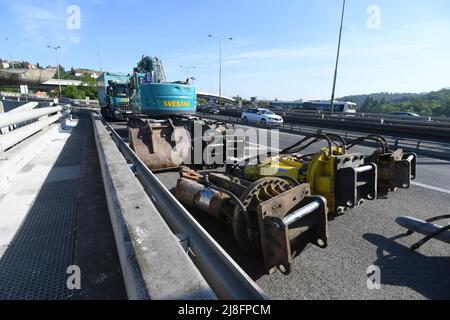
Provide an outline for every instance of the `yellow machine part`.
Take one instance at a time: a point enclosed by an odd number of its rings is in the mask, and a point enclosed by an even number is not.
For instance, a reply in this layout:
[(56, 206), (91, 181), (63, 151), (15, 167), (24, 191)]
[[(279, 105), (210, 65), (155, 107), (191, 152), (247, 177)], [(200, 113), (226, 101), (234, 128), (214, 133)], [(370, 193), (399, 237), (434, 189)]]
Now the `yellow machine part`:
[(293, 179), (298, 181), (300, 176), (300, 171), (305, 167), (304, 163), (300, 161), (295, 157), (284, 156), (282, 157), (275, 157), (263, 163), (256, 165), (249, 165), (244, 168), (244, 176), (246, 180), (252, 181), (256, 181), (262, 178), (267, 177), (289, 177)]
[(280, 177), (289, 177), (301, 183), (309, 183), (311, 188), (311, 195), (320, 195), (326, 198), (330, 212), (334, 212), (336, 202), (335, 195), (335, 168), (336, 156), (346, 155), (342, 148), (334, 147), (332, 156), (330, 155), (329, 148), (325, 148), (315, 155), (311, 161), (306, 161), (294, 156), (283, 156), (271, 158), (270, 160), (258, 165), (249, 165), (244, 168), (244, 177), (252, 182), (265, 177), (275, 176)]

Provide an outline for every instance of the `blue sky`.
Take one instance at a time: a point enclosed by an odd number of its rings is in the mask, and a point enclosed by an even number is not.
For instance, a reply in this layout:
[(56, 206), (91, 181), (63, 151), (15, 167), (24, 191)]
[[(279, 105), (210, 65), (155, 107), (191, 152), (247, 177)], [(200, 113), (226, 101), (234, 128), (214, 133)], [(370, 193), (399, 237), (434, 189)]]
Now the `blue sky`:
[[(342, 0), (183, 0), (162, 1), (146, 0), (40, 1), (0, 0), (0, 57), (8, 58), (10, 48), (14, 58), (44, 64), (55, 64), (54, 52), (45, 45), (61, 45), (60, 62), (66, 69), (72, 66), (99, 69), (98, 52), (101, 58), (103, 70), (129, 73), (143, 54), (156, 56), (163, 60), (168, 80), (183, 80), (187, 73), (178, 66), (197, 66), (190, 74), (197, 78), (196, 85), (199, 90), (218, 92), (218, 42), (207, 37), (211, 34), (235, 39), (223, 42), (223, 95), (256, 96), (269, 99), (330, 98)], [(390, 92), (423, 92), (450, 87), (450, 0), (347, 0), (340, 69), (337, 87), (337, 96), (385, 91)], [(68, 29), (65, 24), (70, 15), (66, 11), (71, 4), (80, 7), (80, 29)], [(368, 20), (374, 17), (366, 11), (373, 4), (380, 9), (380, 28), (368, 28)]]

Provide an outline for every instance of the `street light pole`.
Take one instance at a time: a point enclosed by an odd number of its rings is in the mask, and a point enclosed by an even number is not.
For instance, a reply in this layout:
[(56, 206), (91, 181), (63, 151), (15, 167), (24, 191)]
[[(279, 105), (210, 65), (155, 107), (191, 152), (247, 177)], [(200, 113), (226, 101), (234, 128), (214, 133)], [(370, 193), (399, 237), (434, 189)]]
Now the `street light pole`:
[(219, 71), (219, 107), (223, 106), (222, 105), (221, 103), (222, 97), (222, 39), (219, 39), (219, 66), (220, 64)]
[(62, 94), (61, 85), (60, 72), (60, 68), (58, 60), (58, 49), (60, 49), (60, 46), (55, 47), (47, 45), (47, 47), (55, 50), (56, 59), (57, 69), (58, 77), (59, 95), (61, 98)]
[(222, 97), (222, 40), (232, 40), (234, 39), (230, 37), (226, 38), (217, 38), (210, 34), (211, 35), (207, 35), (211, 38), (214, 38), (218, 40), (219, 40), (219, 106), (221, 105)]
[(99, 60), (99, 64), (100, 70), (98, 71), (102, 72), (102, 64), (101, 57), (99, 53), (97, 53), (98, 58)]
[(14, 71), (15, 67), (11, 51), (11, 47), (9, 42), (9, 38), (7, 37), (4, 39), (7, 41), (9, 50), (9, 56), (11, 60), (12, 68)]
[(335, 68), (333, 85), (331, 101), (331, 105), (330, 114), (332, 115), (334, 112), (334, 104), (335, 92), (337, 77), (338, 68), (340, 53), (341, 42), (343, 26), (345, 12), (346, 0), (343, 0), (343, 4), (342, 11), (340, 29), (338, 44), (337, 55)]

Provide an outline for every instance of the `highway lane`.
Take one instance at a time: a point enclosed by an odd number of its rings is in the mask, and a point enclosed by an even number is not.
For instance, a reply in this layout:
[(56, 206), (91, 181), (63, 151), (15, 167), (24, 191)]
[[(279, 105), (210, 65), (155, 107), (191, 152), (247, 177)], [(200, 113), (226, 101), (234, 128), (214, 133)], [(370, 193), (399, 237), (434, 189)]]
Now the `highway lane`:
[[(323, 251), (313, 246), (294, 261), (293, 273), (286, 277), (280, 274), (268, 276), (257, 273), (254, 262), (247, 263), (248, 258), (238, 254), (236, 258), (252, 275), (271, 298), (280, 299), (407, 299), (450, 298), (450, 279), (445, 270), (450, 267), (449, 246), (435, 241), (428, 244), (417, 253), (412, 252), (407, 248), (420, 239), (418, 235), (406, 238), (394, 239), (404, 231), (393, 222), (398, 216), (407, 215), (424, 219), (434, 216), (449, 213), (450, 195), (427, 188), (413, 186), (408, 190), (402, 190), (390, 194), (388, 198), (370, 202), (330, 222), (330, 236), (329, 247)], [(417, 182), (439, 188), (447, 188), (450, 180), (450, 162), (419, 156)], [(372, 265), (379, 265), (382, 269), (382, 290), (367, 290), (366, 269)], [(298, 142), (304, 136), (280, 133), (279, 150)], [(370, 153), (374, 149), (362, 146), (354, 148), (354, 152)], [(326, 144), (319, 144), (304, 150), (305, 154), (317, 151)]]
[[(411, 189), (389, 194), (388, 198), (369, 202), (359, 208), (352, 210), (330, 222), (330, 232), (329, 247), (323, 250), (315, 247), (308, 248), (295, 261), (290, 275), (265, 275), (257, 258), (247, 256), (240, 251), (233, 238), (231, 229), (226, 230), (222, 224), (200, 212), (191, 211), (194, 216), (261, 287), (273, 299), (425, 299), (450, 298), (450, 278), (448, 271), (450, 267), (449, 246), (437, 241), (431, 241), (416, 253), (410, 251), (408, 247), (421, 238), (417, 235), (404, 238), (397, 238), (405, 231), (394, 223), (396, 217), (406, 215), (424, 219), (434, 216), (449, 213), (450, 194), (413, 185)], [(424, 157), (419, 157), (417, 182), (449, 190), (446, 181), (450, 181), (450, 162)], [(367, 279), (366, 270), (371, 264), (381, 267), (381, 290), (368, 290), (366, 283)], [(178, 175), (175, 171), (157, 175), (168, 189), (173, 191)], [(303, 137), (280, 132), (279, 148), (285, 148)], [(359, 146), (355, 151), (368, 152), (373, 149)], [(322, 146), (316, 145), (304, 152), (315, 152)], [(121, 133), (126, 133), (122, 125), (113, 124)]]

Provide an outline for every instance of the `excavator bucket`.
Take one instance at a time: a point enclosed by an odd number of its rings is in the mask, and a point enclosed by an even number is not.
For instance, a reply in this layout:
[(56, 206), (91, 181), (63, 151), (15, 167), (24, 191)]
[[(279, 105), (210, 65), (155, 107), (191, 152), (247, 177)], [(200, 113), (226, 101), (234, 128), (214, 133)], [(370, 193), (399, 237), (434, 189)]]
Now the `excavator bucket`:
[(233, 127), (222, 122), (207, 120), (195, 117), (176, 117), (165, 120), (155, 120), (139, 118), (128, 118), (129, 138), (130, 146), (144, 163), (148, 167), (155, 172), (164, 170), (177, 169), (184, 165), (189, 165), (194, 168), (209, 169), (214, 169), (225, 164), (229, 154), (236, 154), (240, 143), (242, 143), (242, 138), (234, 135)]
[(158, 171), (179, 168), (189, 155), (191, 145), (191, 141), (189, 133), (184, 126), (175, 126), (171, 119), (164, 121), (153, 121), (149, 120), (143, 121), (132, 121), (129, 124), (129, 140), (130, 146), (144, 163), (149, 168), (153, 171)]

